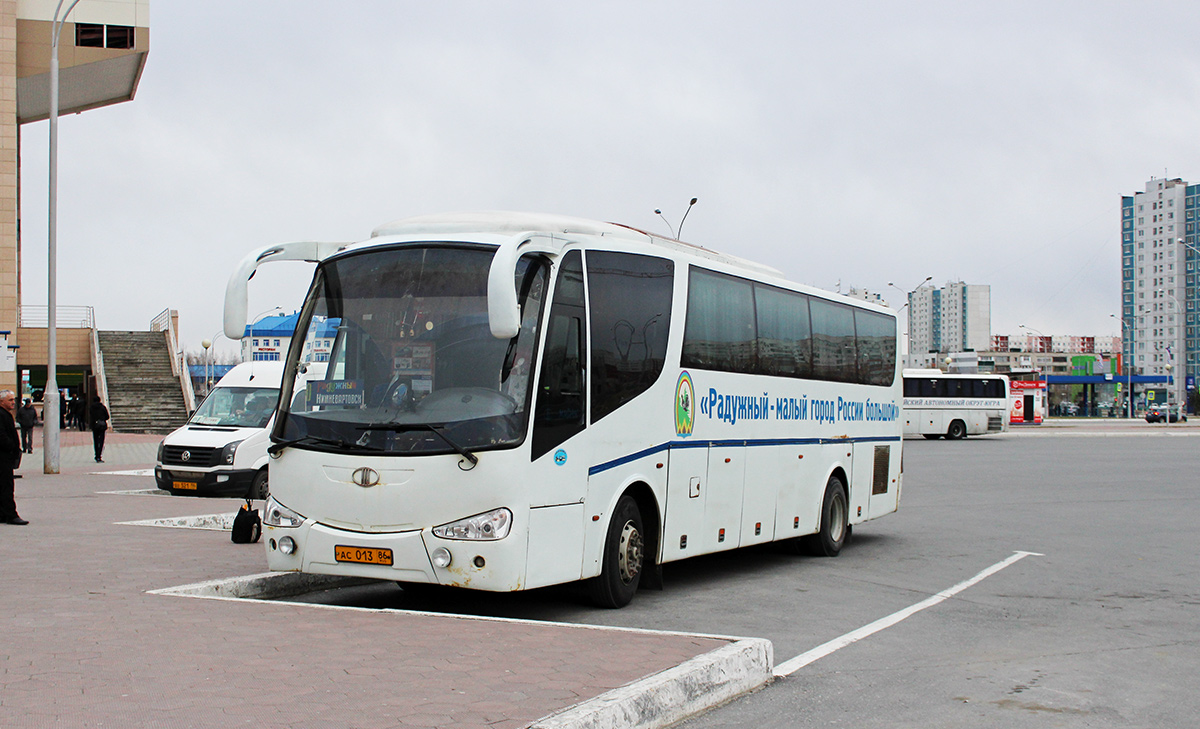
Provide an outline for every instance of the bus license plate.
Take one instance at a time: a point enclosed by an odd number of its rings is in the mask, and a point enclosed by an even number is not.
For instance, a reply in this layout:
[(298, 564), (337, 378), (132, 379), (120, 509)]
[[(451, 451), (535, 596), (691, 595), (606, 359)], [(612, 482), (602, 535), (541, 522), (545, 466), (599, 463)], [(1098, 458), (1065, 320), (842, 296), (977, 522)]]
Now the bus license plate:
[(194, 482), (173, 481), (172, 488), (179, 490), (198, 490), (198, 484)]
[(334, 547), (336, 561), (366, 564), (371, 564), (391, 566), (393, 562), (392, 550), (385, 548), (370, 548), (338, 545)]

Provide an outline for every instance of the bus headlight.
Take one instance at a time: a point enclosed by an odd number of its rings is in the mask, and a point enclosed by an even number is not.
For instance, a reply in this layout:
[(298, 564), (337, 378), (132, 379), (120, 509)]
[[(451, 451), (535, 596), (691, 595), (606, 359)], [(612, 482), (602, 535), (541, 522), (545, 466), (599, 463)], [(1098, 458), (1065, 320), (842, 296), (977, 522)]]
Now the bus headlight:
[(273, 498), (269, 498), (264, 510), (263, 523), (268, 526), (287, 528), (301, 527), (304, 517), (278, 503)]
[(445, 539), (466, 540), (497, 540), (505, 538), (509, 534), (512, 523), (512, 512), (505, 508), (500, 508), (481, 514), (440, 526), (434, 527), (432, 531), (434, 535)]

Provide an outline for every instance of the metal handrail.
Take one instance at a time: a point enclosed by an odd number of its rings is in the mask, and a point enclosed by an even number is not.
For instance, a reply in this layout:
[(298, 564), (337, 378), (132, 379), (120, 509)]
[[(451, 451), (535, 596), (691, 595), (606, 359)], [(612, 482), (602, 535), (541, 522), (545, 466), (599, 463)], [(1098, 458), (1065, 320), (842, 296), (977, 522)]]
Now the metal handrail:
[(107, 405), (109, 404), (106, 374), (104, 365), (103, 354), (100, 348), (98, 332), (94, 327), (91, 330), (90, 340), (91, 352), (93, 367), (93, 373), (96, 384), (97, 391), (95, 394), (100, 397), (101, 401)]
[[(95, 329), (94, 306), (56, 306), (56, 329), (72, 329), (76, 328)], [(48, 305), (21, 305), (18, 327), (35, 328), (46, 328), (48, 324)]]
[(151, 321), (150, 331), (164, 331), (171, 356), (172, 374), (180, 380), (181, 391), (184, 398), (186, 411), (190, 414), (196, 409), (196, 398), (186, 361), (184, 350), (180, 344), (177, 331), (174, 324), (176, 313), (168, 308), (162, 311)]

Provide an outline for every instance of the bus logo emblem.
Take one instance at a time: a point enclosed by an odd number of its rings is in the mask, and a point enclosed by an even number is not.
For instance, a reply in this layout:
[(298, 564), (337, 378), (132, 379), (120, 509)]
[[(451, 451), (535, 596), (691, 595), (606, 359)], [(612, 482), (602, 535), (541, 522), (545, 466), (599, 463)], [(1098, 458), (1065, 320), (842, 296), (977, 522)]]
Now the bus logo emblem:
[(554, 457), (554, 461), (556, 465), (560, 466), (565, 465), (567, 459), (567, 455), (566, 450), (560, 449), (555, 452)]
[(695, 405), (694, 387), (688, 371), (682, 371), (676, 386), (675, 417), (676, 434), (681, 437), (686, 437), (692, 435), (695, 417), (694, 409)]
[(352, 475), (352, 482), (361, 487), (371, 487), (380, 483), (380, 475), (372, 468), (362, 467), (355, 470)]

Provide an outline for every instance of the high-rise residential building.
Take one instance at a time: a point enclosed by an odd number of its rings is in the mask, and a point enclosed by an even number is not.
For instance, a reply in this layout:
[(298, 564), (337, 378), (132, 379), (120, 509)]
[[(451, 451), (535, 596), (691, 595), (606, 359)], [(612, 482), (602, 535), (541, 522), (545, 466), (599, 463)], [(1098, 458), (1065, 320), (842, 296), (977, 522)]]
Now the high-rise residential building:
[(982, 351), (991, 349), (990, 285), (969, 285), (962, 282), (951, 282), (939, 288), (923, 286), (911, 293), (908, 300), (909, 353), (913, 356), (930, 353), (947, 353), (971, 350)]
[(1195, 269), (1200, 258), (1200, 238), (1195, 227), (1200, 210), (1200, 185), (1190, 184), (1179, 178), (1149, 180), (1143, 192), (1121, 197), (1122, 253), (1122, 316), (1123, 352), (1125, 361), (1134, 367), (1133, 374), (1172, 375), (1170, 394), (1173, 402), (1184, 395), (1186, 386), (1194, 381), (1200, 365), (1200, 339), (1197, 335), (1196, 309), (1200, 294)]

